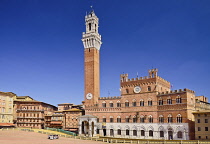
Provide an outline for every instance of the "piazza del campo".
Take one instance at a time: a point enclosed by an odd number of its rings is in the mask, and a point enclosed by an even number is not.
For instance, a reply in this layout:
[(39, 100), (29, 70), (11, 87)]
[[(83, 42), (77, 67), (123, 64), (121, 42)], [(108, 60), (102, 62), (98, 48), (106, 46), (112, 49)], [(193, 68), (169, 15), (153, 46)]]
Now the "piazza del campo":
[(186, 88), (174, 90), (171, 89), (171, 83), (165, 79), (158, 75), (159, 68), (154, 68), (147, 70), (149, 75), (131, 78), (130, 79), (128, 74), (124, 73), (120, 75), (120, 95), (111, 97), (100, 97), (100, 67), (102, 67), (100, 60), (100, 49), (102, 45), (102, 37), (99, 31), (99, 18), (93, 8), (85, 15), (85, 32), (82, 33), (82, 41), (84, 48), (84, 100), (81, 99), (81, 104), (65, 103), (58, 104), (58, 107), (42, 101), (38, 101), (29, 96), (19, 96), (12, 92), (4, 92), (0, 91), (0, 129), (13, 128), (48, 129), (60, 129), (74, 133), (79, 136), (92, 137), (108, 137), (129, 139), (170, 140), (210, 140), (210, 104), (207, 97), (195, 95), (195, 91)]

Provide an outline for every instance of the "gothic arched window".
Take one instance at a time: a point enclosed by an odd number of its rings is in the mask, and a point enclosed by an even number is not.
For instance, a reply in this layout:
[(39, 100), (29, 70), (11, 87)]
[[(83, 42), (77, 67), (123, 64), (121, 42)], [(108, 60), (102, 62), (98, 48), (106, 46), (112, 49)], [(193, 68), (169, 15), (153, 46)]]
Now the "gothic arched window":
[(160, 96), (158, 103), (159, 105), (163, 105), (163, 100)]
[(164, 119), (163, 115), (160, 115), (159, 118), (159, 123), (164, 123)]
[(106, 102), (104, 100), (102, 103), (102, 107), (106, 107)]
[(151, 86), (148, 86), (148, 91), (151, 91)]
[(137, 121), (137, 117), (135, 116), (133, 116), (133, 123), (136, 123)]
[(121, 135), (121, 129), (118, 129), (117, 132), (118, 135)]
[(129, 107), (129, 103), (127, 99), (125, 102), (125, 107)]
[(110, 101), (109, 106), (112, 107), (113, 107), (113, 103), (114, 102)]
[(167, 104), (172, 104), (172, 100), (171, 97), (168, 97), (167, 100)]
[(144, 106), (144, 100), (142, 98), (140, 101), (140, 106)]
[(152, 106), (152, 100), (150, 98), (148, 101), (148, 106)]
[(178, 131), (177, 136), (178, 138), (182, 138), (182, 132), (180, 131)]
[(149, 136), (153, 137), (153, 131), (151, 130), (149, 130)]
[(113, 116), (110, 116), (110, 123), (114, 122), (113, 121)]
[(145, 122), (145, 118), (142, 114), (140, 117), (140, 122), (143, 123)]
[(168, 115), (168, 123), (172, 123), (173, 121), (172, 115), (170, 115), (172, 114)]
[(182, 103), (181, 97), (178, 95), (176, 98), (176, 103)]
[(121, 117), (119, 115), (117, 118), (117, 122), (120, 123), (121, 123)]
[(182, 123), (182, 118), (181, 114), (178, 114), (177, 117), (177, 123)]
[(151, 114), (148, 118), (148, 122), (151, 123), (153, 123), (153, 118)]
[(129, 124), (129, 118), (130, 120), (129, 116), (126, 116), (125, 120), (127, 124), (128, 122)]
[(137, 130), (133, 130), (133, 136), (137, 136)]
[(89, 31), (91, 31), (91, 23), (87, 24), (89, 25)]
[(136, 106), (136, 102), (135, 98), (132, 102), (132, 106), (135, 107)]
[(126, 129), (126, 135), (129, 135), (129, 131), (130, 133), (129, 129)]

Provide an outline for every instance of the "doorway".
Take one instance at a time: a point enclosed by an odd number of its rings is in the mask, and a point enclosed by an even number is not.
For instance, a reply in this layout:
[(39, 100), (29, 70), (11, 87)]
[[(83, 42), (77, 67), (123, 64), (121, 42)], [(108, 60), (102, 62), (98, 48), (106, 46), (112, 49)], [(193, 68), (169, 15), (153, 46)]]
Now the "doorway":
[(103, 129), (103, 135), (106, 136), (106, 129)]
[(169, 129), (168, 130), (168, 140), (173, 140), (173, 132), (171, 128)]
[(112, 129), (110, 129), (110, 136), (114, 136), (114, 130)]

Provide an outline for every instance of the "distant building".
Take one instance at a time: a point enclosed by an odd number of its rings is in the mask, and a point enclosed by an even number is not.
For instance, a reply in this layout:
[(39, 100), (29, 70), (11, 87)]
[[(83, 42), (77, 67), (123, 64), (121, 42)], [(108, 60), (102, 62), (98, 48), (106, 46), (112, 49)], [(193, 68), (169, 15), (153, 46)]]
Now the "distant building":
[(195, 139), (198, 140), (206, 140), (208, 139), (209, 141), (210, 137), (210, 110), (205, 110), (207, 111), (201, 111), (193, 112), (195, 119)]
[(77, 134), (78, 130), (78, 117), (79, 117), (85, 114), (85, 112), (82, 105), (76, 105), (69, 103), (66, 103), (62, 104), (58, 104), (58, 111), (55, 111), (54, 113), (50, 115), (46, 115), (45, 118), (45, 127), (54, 128), (63, 129), (69, 131), (76, 132)]
[(14, 126), (13, 123), (13, 98), (15, 95), (14, 93), (10, 92), (0, 92), (0, 128), (12, 127)]
[(34, 128), (44, 128), (45, 123), (44, 118), (46, 115), (50, 115), (54, 113), (57, 109), (58, 108), (54, 106), (43, 102), (37, 101), (32, 98), (28, 96), (15, 96), (14, 99), (14, 112), (15, 110), (14, 117), (14, 123), (15, 123), (17, 127)]
[(78, 118), (83, 115), (85, 114), (85, 113), (84, 109), (75, 108), (71, 108), (73, 109), (66, 110), (62, 112), (65, 114), (65, 122), (64, 129), (70, 131), (74, 132), (78, 132), (79, 125), (78, 124)]
[[(194, 139), (195, 137), (194, 117), (192, 113), (198, 109), (209, 109), (209, 103), (207, 102), (207, 98), (202, 96), (196, 97), (194, 91), (188, 89), (172, 90), (170, 82), (158, 76), (158, 69), (150, 69), (148, 72), (148, 76), (140, 77), (129, 79), (127, 74), (120, 75), (120, 85), (121, 95), (113, 97), (100, 97), (100, 56), (101, 36), (98, 32), (99, 19), (98, 19), (93, 10), (85, 16), (86, 32), (83, 32), (82, 36), (82, 40), (84, 47), (84, 63), (85, 67), (84, 71), (85, 75), (85, 91), (83, 104), (85, 108), (85, 115), (80, 117), (79, 122), (79, 132), (81, 135), (86, 134), (93, 137), (96, 133), (102, 136), (108, 136), (122, 138), (154, 139), (185, 140)], [(202, 100), (206, 102), (199, 102)]]
[(58, 111), (61, 111), (71, 109), (74, 104), (70, 103), (61, 103), (63, 104), (58, 104)]

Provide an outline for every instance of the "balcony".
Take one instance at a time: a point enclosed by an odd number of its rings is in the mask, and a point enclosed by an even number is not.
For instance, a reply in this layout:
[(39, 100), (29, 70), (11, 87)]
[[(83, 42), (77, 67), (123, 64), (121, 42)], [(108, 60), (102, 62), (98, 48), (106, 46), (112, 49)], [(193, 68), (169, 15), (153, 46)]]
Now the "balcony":
[(34, 111), (32, 112), (36, 111), (40, 112), (44, 112), (44, 110), (36, 109), (17, 109), (17, 111)]

